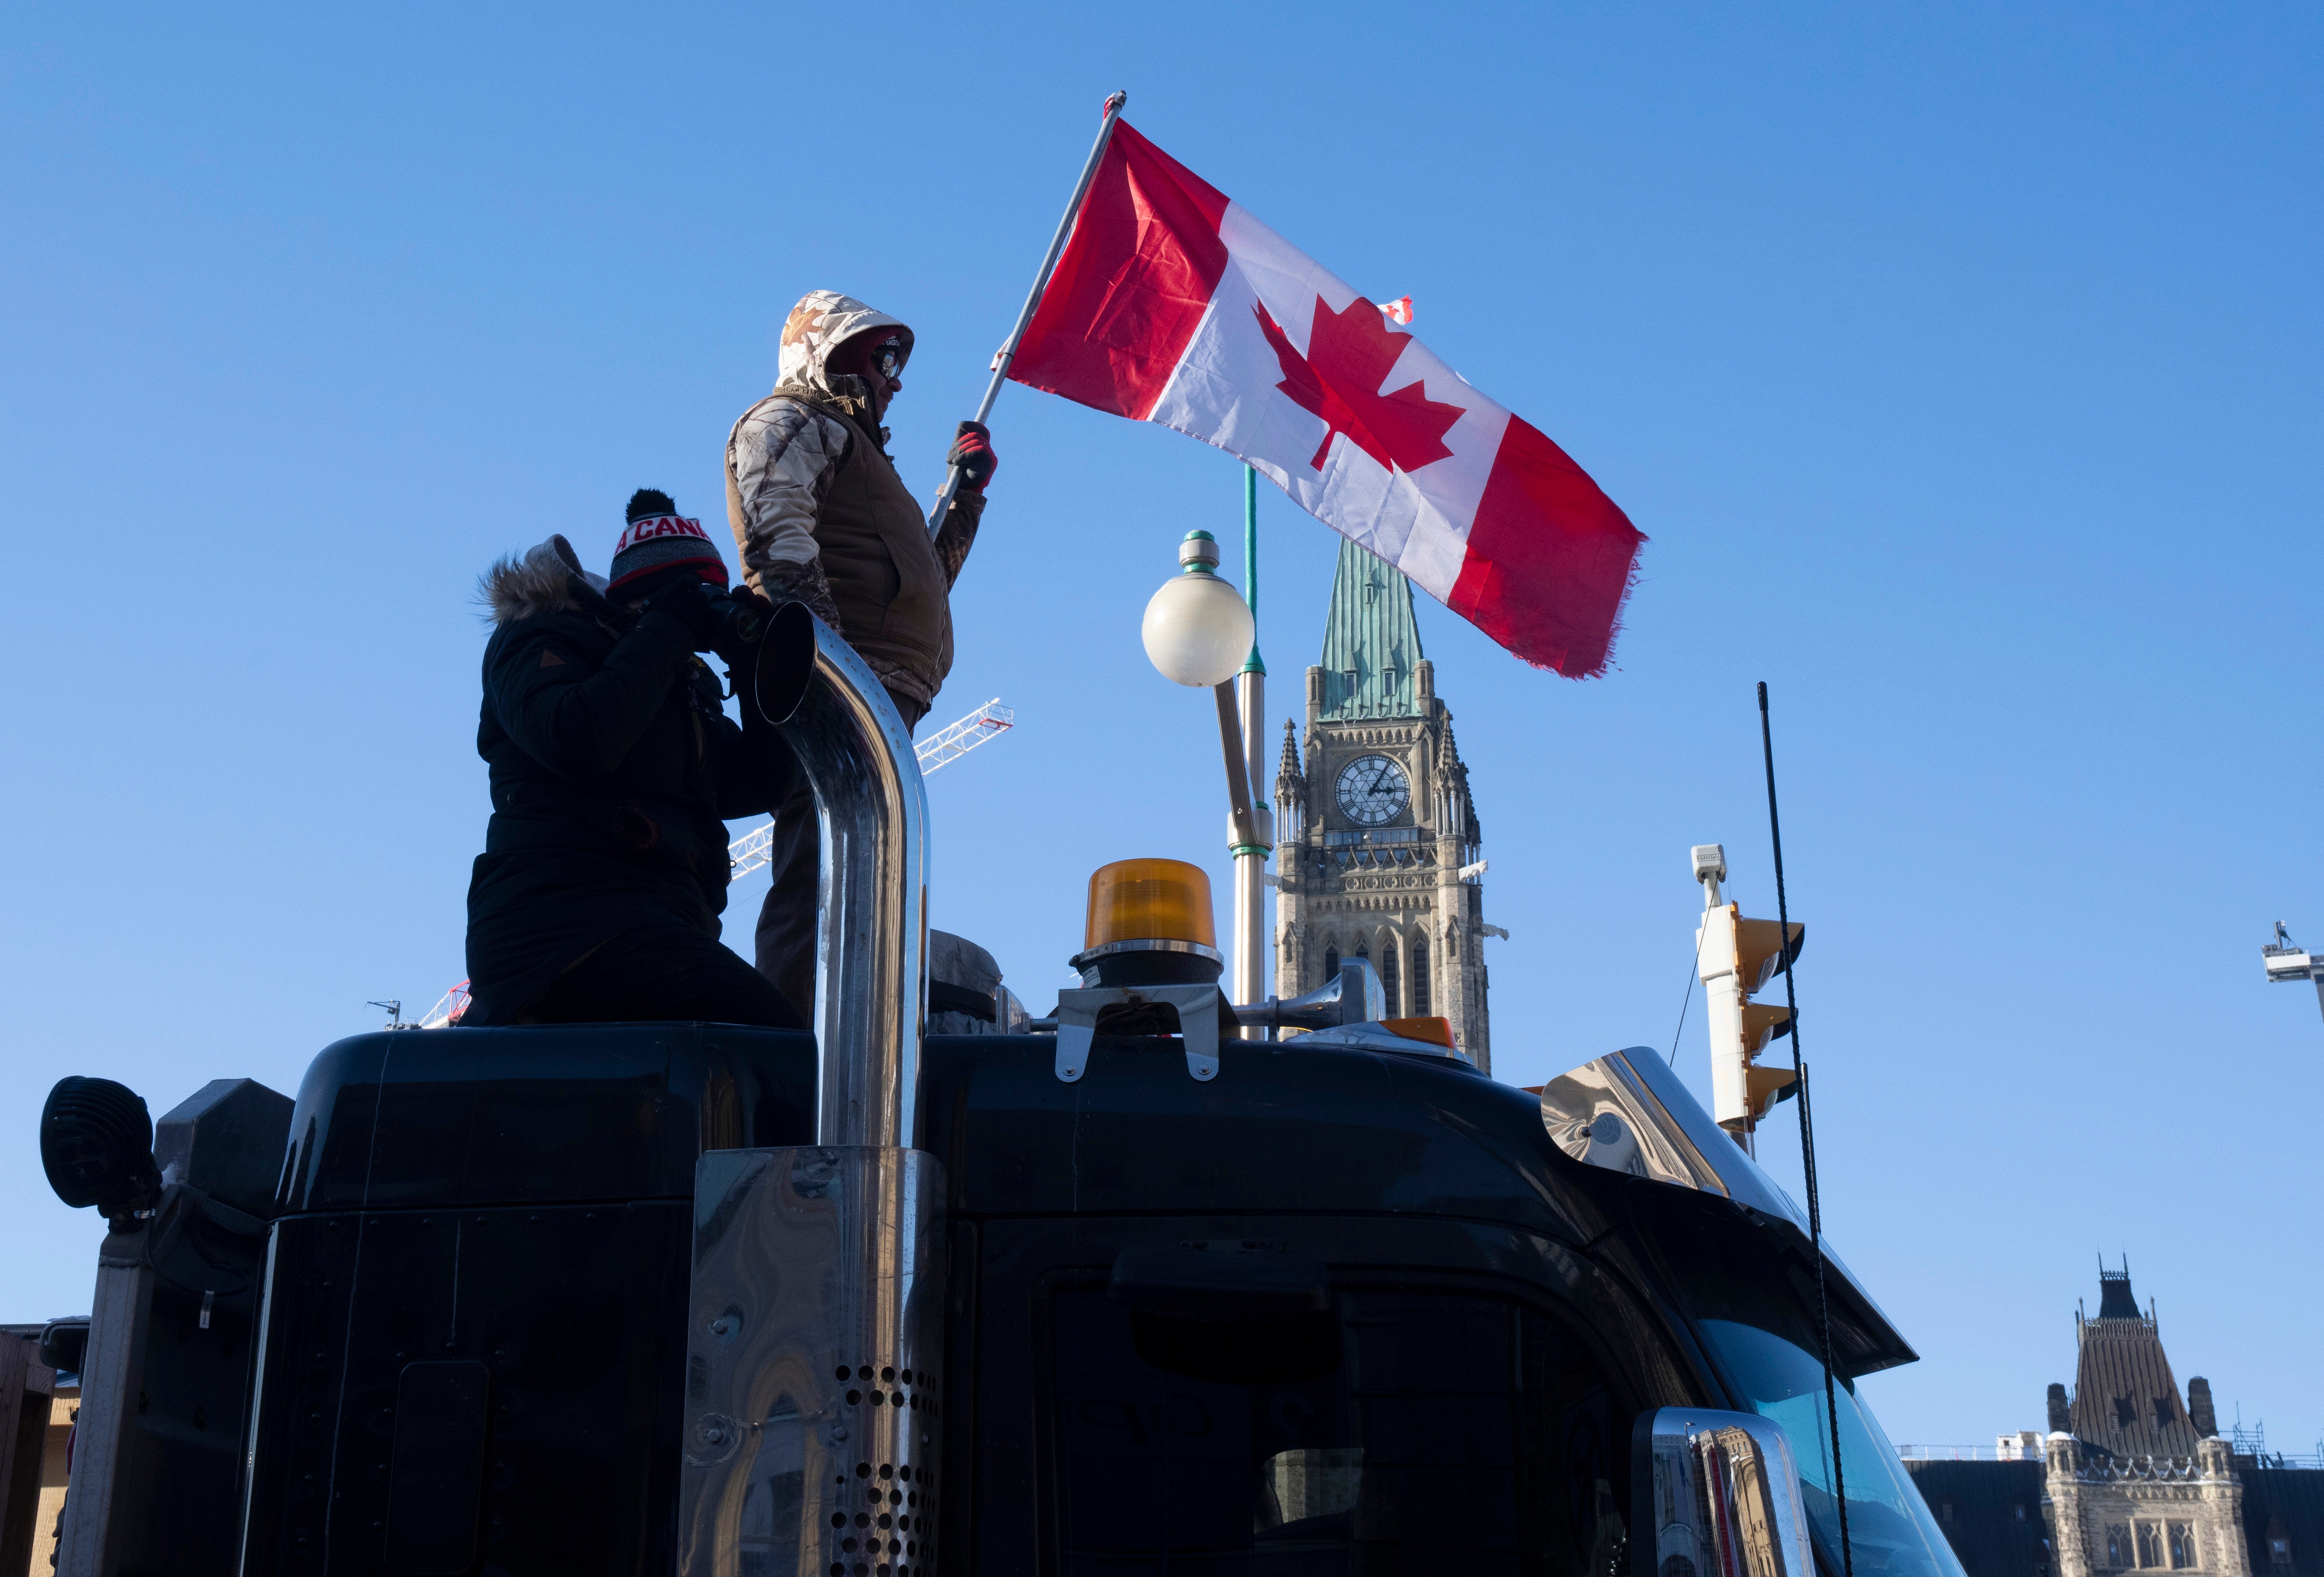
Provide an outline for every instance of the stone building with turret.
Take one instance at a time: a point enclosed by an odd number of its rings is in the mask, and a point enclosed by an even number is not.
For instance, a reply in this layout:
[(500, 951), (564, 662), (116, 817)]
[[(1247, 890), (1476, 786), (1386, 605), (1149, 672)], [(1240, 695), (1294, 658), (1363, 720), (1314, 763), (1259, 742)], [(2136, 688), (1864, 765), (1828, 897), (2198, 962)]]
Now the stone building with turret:
[(1999, 1461), (1911, 1460), (1905, 1464), (1969, 1577), (2100, 1577), (2152, 1572), (2213, 1577), (2324, 1577), (2324, 1471), (2244, 1454), (2219, 1433), (2208, 1380), (2195, 1375), (2181, 1393), (2161, 1339), (2156, 1314), (2135, 1302), (2126, 1266), (2100, 1272), (2100, 1305), (2095, 1318), (2076, 1313), (2076, 1380), (2048, 1386), (2046, 1437), (2031, 1431), (2002, 1438)]
[(2077, 1377), (2070, 1401), (2052, 1384), (2049, 1405), (2051, 1430), (2044, 1443), (2045, 1489), (2059, 1577), (2138, 1571), (2200, 1572), (2213, 1577), (2250, 1577), (2242, 1510), (2243, 1494), (2229, 1443), (2218, 1436), (2206, 1379), (2196, 1376), (2183, 1402), (2152, 1310), (2142, 1312), (2135, 1302), (2126, 1265), (2121, 1271), (2100, 1271), (2101, 1301), (2097, 1318), (2076, 1315)]
[(1277, 991), (1289, 997), (1326, 983), (1344, 957), (1365, 957), (1381, 978), (1391, 1017), (1439, 1016), (1449, 1020), (1457, 1045), (1489, 1072), (1490, 1043), (1483, 942), (1481, 834), (1452, 730), (1452, 713), (1435, 691), (1433, 664), (1422, 654), (1409, 584), (1398, 571), (1351, 540), (1341, 546), (1319, 663), (1306, 670), (1305, 733), (1288, 721), (1277, 783)]

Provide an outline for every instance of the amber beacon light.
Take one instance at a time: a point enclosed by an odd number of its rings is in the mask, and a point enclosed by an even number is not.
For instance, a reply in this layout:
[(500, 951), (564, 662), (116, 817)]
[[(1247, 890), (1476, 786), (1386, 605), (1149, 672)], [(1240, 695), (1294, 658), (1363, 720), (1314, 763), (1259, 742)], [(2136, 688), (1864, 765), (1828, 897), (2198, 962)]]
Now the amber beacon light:
[(1116, 862), (1100, 868), (1090, 879), (1084, 951), (1071, 962), (1089, 980), (1103, 974), (1106, 985), (1216, 980), (1223, 962), (1217, 948), (1209, 878), (1200, 867), (1182, 861), (1149, 857)]

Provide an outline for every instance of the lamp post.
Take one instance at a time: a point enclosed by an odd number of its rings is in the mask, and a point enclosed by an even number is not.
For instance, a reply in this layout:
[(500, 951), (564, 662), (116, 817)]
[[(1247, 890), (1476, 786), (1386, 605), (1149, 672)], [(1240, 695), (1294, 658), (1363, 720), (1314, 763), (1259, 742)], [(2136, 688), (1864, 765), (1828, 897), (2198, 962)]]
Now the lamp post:
[[(1264, 991), (1264, 862), (1271, 850), (1272, 812), (1255, 804), (1251, 788), (1259, 743), (1264, 669), (1259, 663), (1251, 604), (1214, 570), (1221, 558), (1215, 539), (1207, 531), (1194, 530), (1179, 546), (1180, 572), (1157, 590), (1146, 609), (1140, 632), (1149, 659), (1165, 677), (1180, 685), (1213, 690), (1231, 805), (1229, 843), (1236, 862), (1234, 944), (1231, 965), (1231, 995), (1240, 1004), (1261, 1001)], [(1238, 678), (1250, 710), (1248, 730), (1236, 694)]]
[(1253, 642), (1235, 680), (1241, 725), (1241, 765), (1253, 812), (1250, 836), (1239, 826), (1231, 834), (1231, 852), (1234, 860), (1235, 954), (1232, 976), (1236, 1001), (1255, 1004), (1266, 998), (1265, 866), (1271, 853), (1274, 834), (1272, 810), (1261, 790), (1266, 767), (1264, 728), (1266, 670), (1256, 641), (1257, 579), (1257, 473), (1247, 464), (1244, 470), (1245, 601), (1253, 621)]

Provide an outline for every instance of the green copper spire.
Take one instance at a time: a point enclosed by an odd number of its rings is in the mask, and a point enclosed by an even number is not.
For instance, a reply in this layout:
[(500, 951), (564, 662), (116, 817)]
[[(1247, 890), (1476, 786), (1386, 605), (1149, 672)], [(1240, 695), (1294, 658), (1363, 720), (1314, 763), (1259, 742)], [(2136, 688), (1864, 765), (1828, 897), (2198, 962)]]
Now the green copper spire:
[(1324, 673), (1324, 719), (1418, 716), (1413, 672), (1423, 653), (1415, 619), (1410, 585), (1401, 573), (1352, 540), (1342, 540), (1330, 602), (1321, 661)]

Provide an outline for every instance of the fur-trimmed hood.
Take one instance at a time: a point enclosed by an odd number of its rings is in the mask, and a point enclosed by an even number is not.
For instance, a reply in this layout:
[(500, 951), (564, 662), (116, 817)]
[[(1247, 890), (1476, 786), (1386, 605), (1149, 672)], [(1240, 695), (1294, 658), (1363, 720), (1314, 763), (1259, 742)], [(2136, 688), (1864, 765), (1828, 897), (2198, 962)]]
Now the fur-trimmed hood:
[(582, 610), (586, 601), (576, 582), (586, 591), (602, 595), (606, 583), (603, 577), (585, 570), (567, 540), (559, 533), (525, 551), (521, 556), (503, 556), (480, 577), (479, 595), (495, 625), (501, 626), (548, 613)]

